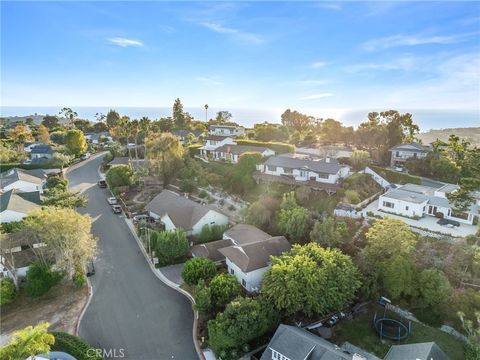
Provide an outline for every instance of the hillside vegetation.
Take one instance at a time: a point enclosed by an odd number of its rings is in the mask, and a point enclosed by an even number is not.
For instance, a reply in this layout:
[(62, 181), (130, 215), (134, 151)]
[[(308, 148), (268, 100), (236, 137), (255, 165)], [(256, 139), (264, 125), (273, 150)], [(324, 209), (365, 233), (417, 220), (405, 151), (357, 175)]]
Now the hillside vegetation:
[(480, 145), (480, 127), (473, 127), (469, 128), (451, 128), (445, 129), (431, 130), (427, 132), (418, 134), (417, 137), (421, 139), (423, 144), (427, 144), (432, 142), (438, 139), (446, 142), (451, 134), (454, 134), (460, 138), (469, 141), (473, 145)]

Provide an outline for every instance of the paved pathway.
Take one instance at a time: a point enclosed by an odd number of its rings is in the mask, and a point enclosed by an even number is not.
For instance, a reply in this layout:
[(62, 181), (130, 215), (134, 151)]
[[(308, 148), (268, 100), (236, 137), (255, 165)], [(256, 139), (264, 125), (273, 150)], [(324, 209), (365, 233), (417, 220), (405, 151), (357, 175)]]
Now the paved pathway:
[(90, 278), (93, 286), (93, 298), (80, 324), (79, 335), (94, 346), (112, 352), (104, 358), (113, 358), (123, 349), (124, 359), (142, 360), (185, 359), (197, 359), (192, 336), (193, 313), (188, 299), (164, 284), (153, 274), (123, 218), (113, 214), (106, 201), (109, 194), (108, 189), (101, 189), (96, 185), (101, 156), (85, 162), (67, 174), (71, 189), (84, 191), (89, 199), (88, 207), (79, 211), (92, 215), (93, 221), (93, 235), (98, 238), (98, 251), (95, 263), (96, 274)]

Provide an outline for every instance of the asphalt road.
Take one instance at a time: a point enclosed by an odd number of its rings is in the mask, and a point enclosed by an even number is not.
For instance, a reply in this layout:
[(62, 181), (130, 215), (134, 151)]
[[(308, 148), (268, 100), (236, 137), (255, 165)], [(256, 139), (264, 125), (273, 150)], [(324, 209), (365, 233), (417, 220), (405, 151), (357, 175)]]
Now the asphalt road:
[(93, 219), (93, 233), (97, 240), (97, 255), (94, 262), (96, 274), (90, 278), (93, 289), (93, 297), (80, 324), (79, 335), (95, 347), (111, 353), (104, 358), (118, 358), (131, 359), (161, 360), (166, 359), (197, 359), (192, 336), (193, 313), (189, 300), (179, 293), (163, 284), (152, 272), (122, 217), (112, 213), (106, 199), (110, 194), (107, 189), (100, 189), (96, 184), (99, 178), (97, 170), (101, 162), (100, 157), (85, 162), (67, 174), (70, 188), (77, 191), (84, 191), (89, 198), (87, 209), (79, 209), (83, 213), (88, 213)]

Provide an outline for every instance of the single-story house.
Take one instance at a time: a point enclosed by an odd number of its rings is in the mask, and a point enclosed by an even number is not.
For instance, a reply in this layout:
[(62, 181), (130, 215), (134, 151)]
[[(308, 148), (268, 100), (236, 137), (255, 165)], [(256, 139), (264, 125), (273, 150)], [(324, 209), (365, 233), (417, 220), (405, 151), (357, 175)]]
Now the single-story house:
[(38, 191), (43, 194), (43, 186), (46, 180), (47, 176), (43, 170), (27, 170), (16, 168), (4, 172), (0, 174), (0, 189), (2, 192), (6, 192), (10, 190), (15, 189), (19, 190), (23, 192), (29, 192)]
[(239, 136), (245, 134), (245, 128), (241, 126), (218, 125), (210, 125), (209, 128), (209, 132), (211, 135), (230, 136)]
[(0, 270), (3, 276), (11, 278), (26, 276), (27, 270), (32, 263), (38, 259), (37, 256), (41, 251), (44, 258), (50, 261), (54, 261), (54, 256), (44, 250), (46, 249), (46, 243), (29, 243), (27, 239), (19, 237), (14, 234), (6, 234), (4, 239), (2, 239), (2, 246), (0, 256)]
[(403, 166), (408, 159), (422, 159), (426, 157), (428, 153), (432, 150), (431, 146), (426, 146), (415, 142), (405, 144), (400, 144), (393, 147), (389, 150), (391, 153), (391, 157), (390, 166)]
[(438, 345), (434, 342), (428, 342), (424, 343), (420, 343), (397, 345), (392, 345), (389, 350), (384, 359), (385, 360), (404, 360), (408, 359), (417, 360), (449, 360), (449, 358)]
[(97, 144), (105, 142), (112, 142), (113, 140), (112, 135), (111, 137), (110, 133), (105, 131), (106, 132), (90, 133), (85, 134), (85, 138), (88, 143), (93, 144)]
[(294, 326), (280, 324), (259, 360), (342, 360), (365, 359), (362, 357), (348, 354), (344, 352), (336, 345), (304, 329)]
[(227, 144), (223, 145), (212, 151), (213, 157), (218, 160), (222, 160), (229, 161), (235, 164), (238, 163), (239, 157), (243, 154), (249, 152), (260, 153), (263, 157), (274, 156), (276, 152), (266, 147), (262, 147), (247, 145), (237, 145)]
[(43, 142), (28, 142), (24, 144), (24, 151), (28, 153), (30, 153), (32, 149), (38, 145), (49, 145)]
[(29, 192), (23, 192), (18, 190), (12, 189), (0, 195), (0, 223), (5, 223), (22, 220), (31, 211), (41, 207), (41, 199), (39, 191)]
[(388, 191), (379, 197), (378, 206), (378, 210), (380, 210), (412, 218), (428, 216), (440, 217), (456, 221), (467, 224), (472, 224), (475, 217), (479, 217), (480, 198), (465, 211), (461, 213), (454, 210), (454, 205), (449, 202), (446, 195), (459, 189), (459, 185), (450, 184), (446, 184), (438, 188), (413, 184), (406, 184), (397, 188)]
[(183, 196), (168, 190), (164, 190), (152, 199), (145, 208), (153, 218), (164, 224), (166, 231), (173, 231), (177, 229), (183, 229), (189, 235), (198, 235), (204, 225), (227, 225), (229, 221), (228, 217), (211, 206), (199, 204)]
[(51, 146), (47, 144), (41, 144), (35, 146), (31, 148), (30, 155), (30, 159), (34, 160), (39, 158), (52, 159), (53, 157), (54, 152)]
[(264, 274), (271, 266), (271, 256), (276, 256), (280, 255), (284, 252), (290, 250), (291, 246), (284, 236), (271, 237), (262, 241), (253, 242), (243, 245), (234, 245), (218, 250), (226, 257), (226, 263), (229, 273), (235, 276), (241, 285), (249, 292), (255, 292), (259, 291), (261, 282)]
[(257, 170), (264, 174), (279, 177), (288, 177), (299, 183), (308, 182), (331, 184), (337, 184), (342, 179), (348, 177), (350, 169), (349, 166), (340, 164), (337, 160), (331, 158), (313, 159), (307, 156), (291, 154), (283, 154), (281, 155), (273, 156), (269, 158), (262, 164), (257, 165)]
[(236, 144), (233, 138), (229, 136), (209, 135), (205, 140), (204, 144), (199, 150), (201, 156), (206, 158), (210, 156), (215, 159), (214, 152), (216, 149), (224, 145), (234, 145)]

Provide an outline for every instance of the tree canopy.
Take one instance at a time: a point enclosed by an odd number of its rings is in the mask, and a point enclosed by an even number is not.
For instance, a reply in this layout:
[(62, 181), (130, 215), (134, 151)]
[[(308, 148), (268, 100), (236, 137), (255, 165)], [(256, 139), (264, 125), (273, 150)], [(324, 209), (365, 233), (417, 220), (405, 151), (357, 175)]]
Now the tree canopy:
[(113, 166), (107, 171), (106, 176), (106, 181), (111, 189), (115, 189), (116, 187), (129, 186), (133, 183), (133, 172), (131, 166), (122, 164), (123, 165), (117, 165)]
[(55, 340), (54, 336), (47, 332), (48, 323), (42, 323), (34, 327), (30, 326), (14, 332), (10, 341), (8, 344), (0, 349), (0, 358), (6, 360), (12, 360), (25, 359), (31, 356), (33, 359), (37, 354), (48, 353)]
[(147, 139), (146, 144), (147, 149), (146, 155), (154, 171), (162, 178), (164, 186), (168, 184), (174, 177), (177, 172), (181, 167), (184, 153), (184, 148), (176, 137), (170, 133), (161, 133), (161, 134)]
[(73, 129), (66, 132), (65, 137), (65, 147), (69, 153), (75, 156), (79, 156), (87, 151), (88, 145), (85, 139), (84, 135), (82, 131), (78, 129)]

